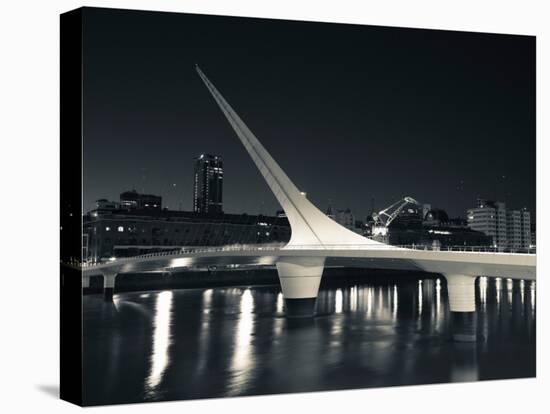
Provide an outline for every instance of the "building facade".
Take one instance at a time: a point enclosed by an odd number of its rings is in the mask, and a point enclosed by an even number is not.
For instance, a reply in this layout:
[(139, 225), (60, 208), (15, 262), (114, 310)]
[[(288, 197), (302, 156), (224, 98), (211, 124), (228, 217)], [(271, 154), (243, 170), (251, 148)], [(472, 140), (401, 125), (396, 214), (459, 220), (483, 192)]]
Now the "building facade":
[(508, 211), (506, 213), (507, 223), (506, 221), (508, 247), (514, 249), (518, 249), (522, 248), (522, 237), (521, 226), (522, 228), (521, 217), (522, 215), (520, 211), (516, 210)]
[(349, 208), (343, 209), (338, 209), (334, 210), (330, 204), (329, 205), (325, 213), (327, 216), (341, 225), (354, 232), (361, 235), (365, 235), (365, 227), (363, 222), (355, 219), (353, 212)]
[(391, 229), (421, 229), (423, 222), (423, 208), (417, 205), (408, 205), (404, 208), (400, 210), (396, 218), (392, 221), (389, 227), (391, 231)]
[[(355, 231), (355, 218), (353, 214), (349, 208), (345, 209), (337, 209), (335, 214), (333, 216), (333, 220), (350, 230)], [(327, 216), (331, 217), (330, 216), (327, 211)]]
[(219, 214), (223, 213), (223, 162), (221, 157), (208, 154), (202, 154), (195, 159), (194, 176), (193, 205), (193, 212), (201, 214)]
[(231, 214), (207, 215), (181, 211), (136, 209), (130, 210), (117, 208), (109, 210), (93, 210), (84, 216), (83, 227), (86, 243), (85, 260), (89, 262), (100, 262), (112, 257), (124, 257), (153, 252), (185, 247), (240, 244), (281, 243), (288, 242), (291, 232), (288, 220), (284, 217), (256, 216)]
[[(386, 234), (375, 234), (367, 229), (365, 235), (369, 236), (376, 240), (393, 245), (413, 245), (433, 249), (443, 249), (448, 248), (492, 246), (492, 238), (479, 231), (467, 227), (465, 220), (458, 218), (451, 219), (445, 211), (437, 208), (432, 208), (428, 203), (421, 206), (412, 205), (401, 210), (396, 218), (388, 225)], [(371, 229), (375, 222), (371, 221)]]
[(532, 226), (530, 213), (527, 209), (523, 208), (520, 212), (520, 220), (521, 248), (530, 248), (534, 246), (536, 239), (532, 237)]
[(421, 209), (422, 215), (421, 213), (422, 219), (423, 220), (425, 220), (427, 215), (432, 209), (431, 204), (430, 204), (425, 203), (421, 205)]
[[(149, 194), (143, 194), (139, 193), (135, 190), (127, 191), (120, 194), (120, 200), (119, 204), (120, 208), (125, 209), (131, 210), (135, 209), (146, 210), (161, 210), (162, 206), (162, 197), (160, 196)], [(103, 203), (105, 208), (107, 206), (112, 202)]]
[(531, 247), (531, 229), (530, 214), (526, 209), (518, 210), (507, 210), (505, 203), (479, 199), (475, 208), (467, 209), (467, 219), (468, 227), (474, 230), (482, 232), (492, 238), (494, 247), (501, 249), (527, 249)]

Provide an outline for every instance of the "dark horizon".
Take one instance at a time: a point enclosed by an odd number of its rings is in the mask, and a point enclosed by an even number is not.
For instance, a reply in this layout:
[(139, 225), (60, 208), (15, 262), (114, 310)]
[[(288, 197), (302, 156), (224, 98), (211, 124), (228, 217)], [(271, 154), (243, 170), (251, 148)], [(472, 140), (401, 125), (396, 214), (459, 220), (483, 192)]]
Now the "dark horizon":
[(214, 16), (85, 8), (84, 22), (84, 211), (90, 210), (97, 198), (116, 200), (121, 192), (132, 189), (163, 196), (163, 205), (175, 209), (192, 210), (193, 159), (203, 152), (219, 155), (224, 159), (224, 212), (274, 215), (279, 205), (194, 70), (197, 63), (295, 183), (324, 212), (331, 199), (333, 208), (350, 208), (358, 220), (370, 213), (372, 197), (378, 210), (407, 195), (447, 211), (451, 217), (464, 216), (466, 208), (475, 206), (476, 197), (505, 201), (510, 209), (528, 208), (535, 222), (535, 37), (505, 35)]

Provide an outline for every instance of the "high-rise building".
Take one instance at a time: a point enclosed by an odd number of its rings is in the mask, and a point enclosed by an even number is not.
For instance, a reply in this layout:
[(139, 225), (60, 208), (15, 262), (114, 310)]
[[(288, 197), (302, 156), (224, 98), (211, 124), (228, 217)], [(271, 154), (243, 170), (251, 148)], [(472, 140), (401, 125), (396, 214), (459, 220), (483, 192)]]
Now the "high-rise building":
[(210, 214), (218, 214), (223, 212), (222, 205), (223, 173), (223, 163), (221, 157), (208, 154), (202, 154), (195, 159), (194, 180), (193, 211), (197, 213)]
[(513, 248), (522, 248), (521, 219), (521, 212), (517, 210), (513, 210), (511, 211), (507, 211), (506, 215), (507, 221), (507, 235), (508, 247)]
[(531, 226), (530, 213), (524, 208), (520, 210), (511, 210), (507, 211), (507, 222), (506, 226), (508, 246), (511, 249), (526, 249), (530, 248), (532, 244), (531, 231)]
[(506, 214), (505, 204), (501, 202), (496, 202), (488, 200), (478, 199), (476, 207), (467, 210), (467, 217), (468, 227), (474, 230), (482, 232), (493, 238), (493, 247), (505, 248), (507, 247), (506, 228), (507, 219)]
[(496, 231), (497, 235), (497, 242), (496, 242), (499, 247), (509, 247), (508, 242), (507, 214), (506, 206), (504, 202), (494, 202), (497, 214), (496, 219), (497, 217), (497, 227)]
[(468, 226), (474, 230), (480, 231), (493, 238), (493, 245), (498, 248), (523, 249), (529, 248), (531, 244), (530, 221), (530, 214), (526, 209), (520, 210), (507, 210), (505, 203), (479, 199), (475, 208), (467, 209), (467, 218)]
[(532, 237), (530, 212), (524, 207), (520, 212), (520, 225), (521, 241), (521, 245), (520, 243), (521, 248), (530, 248), (534, 245), (534, 241)]

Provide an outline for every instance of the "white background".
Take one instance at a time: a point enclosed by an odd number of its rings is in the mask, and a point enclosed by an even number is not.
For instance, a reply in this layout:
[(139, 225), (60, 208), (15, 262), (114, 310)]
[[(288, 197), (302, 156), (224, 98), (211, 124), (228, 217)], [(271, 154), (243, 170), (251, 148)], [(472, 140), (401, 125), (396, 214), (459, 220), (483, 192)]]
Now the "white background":
[(419, 1), (302, 1), (246, 1), (242, 0), (212, 1), (61, 1), (12, 1), (3, 1), (0, 10), (0, 215), (0, 307), (0, 409), (3, 413), (26, 412), (72, 412), (79, 408), (57, 399), (59, 364), (58, 282), (59, 134), (59, 14), (82, 5), (186, 12), (358, 23), (382, 25), (528, 34), (537, 36), (538, 83), (537, 220), (539, 262), (537, 287), (538, 349), (537, 379), (496, 381), (468, 384), (455, 384), (256, 397), (116, 406), (101, 409), (119, 412), (225, 412), (229, 411), (294, 412), (393, 412), (398, 410), (453, 413), (496, 412), (548, 412), (545, 406), (550, 390), (548, 361), (550, 357), (547, 330), (541, 321), (547, 324), (547, 287), (548, 257), (542, 259), (546, 240), (540, 236), (548, 233), (548, 191), (543, 188), (548, 175), (548, 128), (542, 128), (548, 119), (549, 76), (549, 38), (550, 14), (545, 8), (545, 1)]

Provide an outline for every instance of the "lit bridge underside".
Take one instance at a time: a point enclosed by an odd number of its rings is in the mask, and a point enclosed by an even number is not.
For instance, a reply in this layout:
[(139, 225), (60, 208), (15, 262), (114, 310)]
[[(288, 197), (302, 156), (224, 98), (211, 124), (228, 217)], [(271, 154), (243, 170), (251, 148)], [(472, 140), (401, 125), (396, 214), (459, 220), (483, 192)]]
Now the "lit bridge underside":
[(536, 255), (527, 254), (420, 250), (401, 248), (384, 244), (361, 236), (338, 224), (314, 206), (294, 184), (198, 66), (197, 72), (285, 212), (291, 227), (291, 239), (285, 247), (223, 248), (201, 249), (171, 253), (159, 253), (117, 260), (104, 264), (81, 267), (85, 286), (91, 275), (104, 275), (104, 287), (107, 298), (112, 298), (116, 276), (121, 273), (179, 269), (198, 266), (240, 264), (276, 265), (285, 302), (285, 312), (287, 316), (301, 317), (312, 316), (321, 278), (325, 266), (336, 266), (390, 269), (415, 270), (443, 274), (447, 281), (450, 310), (456, 320), (454, 337), (458, 340), (475, 340), (475, 279), (479, 276), (488, 276), (535, 280)]

